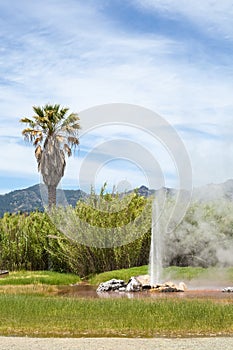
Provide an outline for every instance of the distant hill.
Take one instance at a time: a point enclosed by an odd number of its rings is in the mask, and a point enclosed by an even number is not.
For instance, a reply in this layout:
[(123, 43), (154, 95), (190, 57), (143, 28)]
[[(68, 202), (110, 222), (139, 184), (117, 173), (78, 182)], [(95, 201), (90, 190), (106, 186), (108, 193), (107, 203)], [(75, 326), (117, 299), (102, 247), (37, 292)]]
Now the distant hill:
[[(4, 195), (0, 195), (0, 217), (2, 217), (5, 212), (13, 213), (22, 212), (29, 212), (37, 210), (40, 211), (44, 211), (44, 208), (42, 198), (47, 198), (47, 190), (45, 185), (38, 185), (40, 184), (20, 190), (16, 190), (11, 192)], [(61, 190), (57, 189), (57, 204), (62, 204), (63, 206), (65, 200), (70, 205), (75, 206), (78, 200), (82, 199), (87, 198), (88, 195), (83, 191), (79, 190)], [(137, 191), (139, 195), (147, 197), (155, 193), (155, 190), (149, 189), (145, 186), (141, 186)]]
[[(41, 194), (46, 193), (46, 187), (41, 187), (41, 185), (33, 185), (35, 186), (20, 190), (16, 190), (4, 195), (0, 195), (0, 218), (6, 212), (14, 213), (15, 212), (30, 212), (36, 210), (43, 211), (44, 209)], [(211, 184), (197, 188), (194, 188), (192, 198), (193, 201), (207, 202), (221, 199), (233, 201), (233, 180), (229, 180), (220, 184)], [(75, 206), (78, 200), (86, 198), (88, 195), (84, 192), (80, 190), (62, 190), (57, 189), (57, 203), (64, 203), (65, 199), (69, 205)], [(149, 189), (145, 186), (142, 186), (137, 189), (138, 194), (142, 196), (147, 197), (156, 193), (157, 190)], [(167, 188), (162, 188), (168, 196), (175, 196), (177, 192), (177, 189)]]
[[(222, 200), (233, 201), (233, 179), (229, 179), (223, 183), (217, 184), (208, 184), (200, 187), (194, 188), (193, 188), (191, 201), (194, 202), (194, 201), (201, 202), (210, 202), (218, 200)], [(144, 196), (147, 196), (153, 194), (157, 192), (156, 190), (151, 190), (144, 186), (140, 186), (139, 193)], [(173, 197), (177, 195), (178, 191), (177, 189), (163, 187), (162, 189), (166, 194), (168, 196)], [(182, 190), (182, 194), (185, 198), (187, 194), (188, 196), (188, 191)]]
[[(17, 212), (30, 212), (35, 210), (42, 211), (44, 210), (44, 208), (41, 196), (41, 191), (43, 195), (46, 191), (45, 186), (41, 188), (39, 184), (25, 189), (13, 191), (4, 195), (0, 195), (0, 217), (6, 212), (12, 213)], [(62, 202), (63, 198), (63, 191), (67, 202), (70, 205), (75, 206), (78, 200), (87, 196), (87, 194), (80, 190), (64, 190), (62, 191), (58, 189), (57, 192), (57, 203)]]
[(232, 201), (233, 199), (233, 180), (231, 179), (223, 183), (219, 184), (209, 184), (198, 188), (194, 188), (193, 193), (193, 200), (204, 202), (211, 201), (213, 201), (221, 199)]

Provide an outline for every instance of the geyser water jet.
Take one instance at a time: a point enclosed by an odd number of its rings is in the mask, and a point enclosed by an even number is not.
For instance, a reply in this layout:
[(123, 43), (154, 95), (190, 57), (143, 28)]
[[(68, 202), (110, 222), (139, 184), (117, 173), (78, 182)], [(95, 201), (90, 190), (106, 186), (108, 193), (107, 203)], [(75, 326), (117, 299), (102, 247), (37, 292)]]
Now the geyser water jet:
[(161, 283), (162, 269), (162, 236), (161, 227), (159, 223), (159, 206), (156, 197), (153, 201), (152, 206), (152, 214), (151, 235), (150, 257), (149, 266), (150, 284), (151, 286), (155, 286), (157, 284)]

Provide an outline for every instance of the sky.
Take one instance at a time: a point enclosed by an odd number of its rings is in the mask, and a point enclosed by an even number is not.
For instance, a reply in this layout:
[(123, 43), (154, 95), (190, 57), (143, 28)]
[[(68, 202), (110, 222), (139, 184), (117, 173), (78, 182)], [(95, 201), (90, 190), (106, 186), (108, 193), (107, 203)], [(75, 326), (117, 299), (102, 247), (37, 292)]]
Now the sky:
[[(64, 188), (88, 190), (92, 184), (97, 189), (105, 182), (122, 190), (151, 184), (150, 177), (168, 187), (179, 187), (179, 172), (174, 155), (178, 150), (174, 149), (169, 153), (166, 145), (154, 134), (149, 131), (155, 128), (146, 119), (141, 108), (149, 109), (169, 124), (183, 144), (188, 155), (192, 170), (192, 185), (196, 187), (211, 183), (221, 183), (233, 177), (233, 24), (233, 5), (231, 0), (98, 0), (45, 0), (32, 1), (24, 0), (0, 0), (0, 190), (0, 194), (31, 186), (41, 181), (37, 168), (33, 146), (25, 143), (21, 134), (23, 126), (19, 122), (19, 118), (33, 116), (32, 106), (42, 106), (48, 103), (58, 103), (79, 114), (82, 128), (80, 135), (80, 145), (74, 156), (68, 160), (65, 175), (60, 186)], [(97, 106), (112, 104), (136, 105), (142, 113), (136, 117), (136, 122), (127, 126), (119, 122), (121, 118), (109, 116), (109, 125), (103, 125), (101, 114), (98, 126), (87, 129), (86, 120), (91, 121), (93, 109)], [(144, 129), (136, 126), (142, 122), (146, 125)]]

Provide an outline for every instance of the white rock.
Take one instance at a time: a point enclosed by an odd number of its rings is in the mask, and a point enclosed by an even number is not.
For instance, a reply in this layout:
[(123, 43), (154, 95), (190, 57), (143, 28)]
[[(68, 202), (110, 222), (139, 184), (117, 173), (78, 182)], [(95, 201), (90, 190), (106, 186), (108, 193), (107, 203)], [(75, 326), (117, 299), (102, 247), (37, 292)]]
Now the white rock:
[(119, 290), (121, 287), (125, 287), (126, 285), (125, 281), (124, 280), (112, 279), (111, 280), (104, 282), (100, 283), (100, 284), (97, 289), (97, 292), (103, 292)]
[(180, 282), (178, 286), (178, 290), (182, 291), (186, 291), (187, 289), (187, 287), (185, 283), (184, 282)]
[(129, 292), (136, 292), (142, 290), (142, 284), (138, 281), (136, 277), (131, 277), (126, 287), (126, 291)]

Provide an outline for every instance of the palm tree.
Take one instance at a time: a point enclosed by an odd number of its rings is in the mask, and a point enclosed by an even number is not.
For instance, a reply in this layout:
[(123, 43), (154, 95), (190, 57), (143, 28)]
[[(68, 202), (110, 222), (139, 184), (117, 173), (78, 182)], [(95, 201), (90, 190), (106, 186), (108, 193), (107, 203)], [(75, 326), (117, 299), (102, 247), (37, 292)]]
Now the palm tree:
[(65, 155), (71, 156), (73, 147), (75, 148), (79, 143), (78, 132), (80, 128), (79, 118), (77, 114), (73, 113), (67, 115), (69, 108), (61, 108), (59, 104), (52, 105), (48, 104), (42, 107), (33, 106), (35, 114), (31, 119), (22, 117), (21, 122), (27, 124), (27, 128), (22, 131), (22, 133), (26, 140), (32, 143), (35, 147), (35, 155), (38, 165), (38, 171), (42, 173), (43, 180), (48, 190), (48, 204), (50, 210), (53, 205), (56, 205), (56, 189), (62, 177), (63, 177), (66, 164)]

